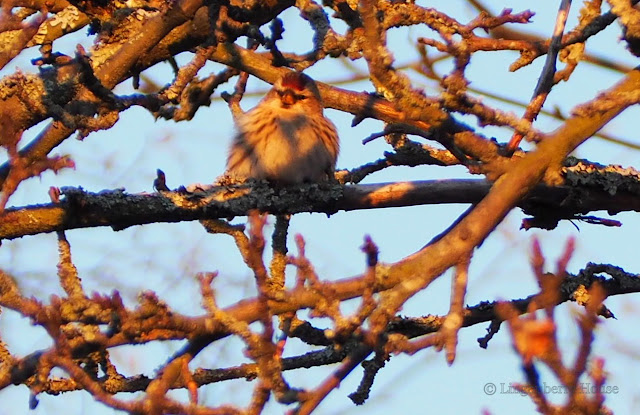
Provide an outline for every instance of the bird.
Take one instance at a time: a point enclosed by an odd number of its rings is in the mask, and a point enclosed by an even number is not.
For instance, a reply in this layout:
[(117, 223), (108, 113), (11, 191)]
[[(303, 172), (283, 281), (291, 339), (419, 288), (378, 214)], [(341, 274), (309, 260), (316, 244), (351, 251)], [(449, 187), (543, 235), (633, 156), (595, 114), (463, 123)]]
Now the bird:
[(226, 174), (232, 181), (263, 180), (282, 185), (291, 185), (334, 180), (334, 174), (339, 148), (339, 138), (335, 125), (325, 116), (322, 101), (317, 84), (311, 77), (300, 72), (290, 71), (277, 80), (271, 89), (253, 109), (237, 117), (236, 122), (237, 133), (233, 139), (228, 154)]

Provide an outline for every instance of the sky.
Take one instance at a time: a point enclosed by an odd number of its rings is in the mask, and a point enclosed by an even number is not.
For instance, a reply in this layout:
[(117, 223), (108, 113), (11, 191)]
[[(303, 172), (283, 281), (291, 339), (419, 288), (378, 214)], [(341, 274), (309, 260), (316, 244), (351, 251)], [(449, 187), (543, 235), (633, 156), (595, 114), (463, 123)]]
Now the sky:
[[(190, 123), (156, 120), (143, 109), (128, 109), (114, 128), (91, 134), (82, 141), (68, 139), (53, 154), (72, 154), (77, 168), (24, 182), (8, 204), (15, 206), (48, 202), (48, 186), (81, 186), (90, 191), (124, 188), (129, 192), (151, 192), (156, 169), (165, 171), (169, 187), (212, 182), (224, 171), (227, 147), (234, 133), (230, 112), (219, 96), (222, 91), (232, 91), (233, 83), (216, 90), (211, 107), (201, 108)], [(191, 315), (202, 315), (196, 272), (220, 271), (215, 283), (221, 307), (255, 294), (251, 275), (227, 235), (208, 235), (198, 223), (144, 225), (116, 232), (108, 228), (83, 229), (66, 232), (86, 292), (108, 293), (118, 289), (128, 306), (134, 306), (141, 290), (153, 290), (176, 311)], [(413, 356), (394, 356), (379, 374), (366, 404), (356, 408), (347, 397), (359, 384), (362, 371), (356, 370), (318, 407), (317, 414), (383, 414), (391, 410), (403, 413), (480, 413), (484, 408), (493, 414), (532, 413), (535, 409), (529, 398), (508, 392), (508, 383), (524, 381), (507, 329), (501, 330), (483, 351), (475, 340), (485, 334), (486, 323), (461, 330), (456, 362), (448, 367), (443, 354), (428, 349)], [(552, 231), (519, 231), (522, 214), (514, 210), (475, 253), (470, 268), (466, 304), (523, 297), (538, 291), (529, 263), (532, 239), (538, 238), (547, 259), (547, 269), (552, 272), (568, 238), (575, 237), (577, 248), (568, 270), (576, 273), (589, 262), (612, 263), (632, 272), (640, 271), (634, 235), (640, 221), (629, 212), (613, 217), (625, 224), (622, 228), (610, 228), (565, 222)], [(467, 206), (447, 205), (341, 212), (329, 217), (323, 214), (295, 214), (289, 235), (302, 234), (307, 242), (307, 254), (321, 277), (333, 281), (362, 273), (366, 262), (359, 248), (368, 234), (380, 248), (380, 261), (393, 263), (416, 251), (455, 220)], [(620, 389), (605, 402), (616, 414), (637, 413), (640, 388), (633, 375), (640, 367), (633, 347), (640, 339), (632, 325), (639, 311), (635, 294), (605, 302), (619, 319), (603, 321), (597, 329), (593, 355), (605, 357), (609, 384)], [(52, 295), (63, 295), (56, 278), (57, 247), (55, 235), (49, 233), (1, 243), (0, 267), (15, 276), (23, 293), (46, 301)], [(544, 61), (540, 59), (513, 74), (507, 70), (518, 54), (510, 52), (475, 53), (467, 74), (474, 88), (494, 91), (525, 102), (530, 98)], [(342, 141), (338, 167), (350, 169), (379, 158), (390, 149), (382, 139), (362, 146), (362, 139), (384, 127), (380, 121), (367, 120), (351, 128), (352, 116), (327, 109), (326, 114), (338, 127)], [(0, 390), (1, 413), (114, 413), (83, 392), (40, 397), (40, 406), (29, 412), (27, 387), (17, 386)], [(544, 108), (560, 108), (564, 113), (617, 82), (622, 74), (581, 63), (569, 83), (556, 86)], [(143, 373), (150, 376), (182, 342), (166, 342), (115, 348), (110, 354), (124, 375)], [(51, 344), (46, 333), (8, 309), (0, 313), (0, 331), (11, 352), (20, 357)], [(401, 314), (409, 316), (447, 313), (451, 277), (448, 271), (424, 292), (409, 300)], [(394, 167), (369, 176), (364, 183), (472, 177), (459, 167)], [(637, 165), (637, 152), (592, 138), (576, 151), (576, 155), (604, 164)], [(246, 362), (240, 342), (229, 338), (202, 352), (190, 367), (226, 367)], [(388, 42), (399, 66), (416, 60), (415, 39), (435, 34), (425, 26), (390, 30)], [(282, 14), (286, 31), (278, 45), (282, 51), (304, 52), (311, 48), (312, 33), (293, 8)], [(201, 402), (247, 404), (252, 388), (243, 379), (201, 387)], [(638, 63), (619, 40), (620, 29), (614, 24), (587, 44), (587, 50), (633, 65)], [(543, 2), (541, 7), (527, 1), (501, 2), (519, 12), (530, 6), (536, 13), (531, 24), (520, 29), (546, 36), (552, 32), (558, 2)], [(580, 336), (574, 321), (579, 308), (572, 304), (558, 307), (559, 340), (567, 360), (572, 362)], [(610, 134), (637, 143), (637, 107), (629, 109), (604, 129)], [(337, 366), (288, 372), (284, 375), (293, 387), (316, 387)], [(349, 77), (349, 70), (343, 62), (320, 62), (306, 73), (328, 84)], [(461, 1), (431, 1), (430, 5), (466, 23), (477, 15)], [(54, 44), (54, 49), (71, 54), (79, 41), (88, 49), (92, 43), (84, 30)], [(1, 71), (0, 77), (14, 72), (17, 67), (28, 73), (36, 70), (29, 62), (38, 52), (30, 49)], [(143, 74), (160, 85), (172, 81), (171, 67), (163, 62)], [(487, 127), (479, 131), (502, 142), (509, 140), (510, 131)], [(436, 93), (434, 83), (410, 71), (416, 86), (424, 87), (427, 94)], [(535, 124), (541, 131), (553, 131), (559, 123), (542, 115)], [(373, 90), (368, 80), (342, 86), (356, 91)], [(248, 91), (266, 91), (269, 85), (251, 77)], [(485, 98), (485, 102), (520, 115), (524, 110)], [(309, 350), (290, 339), (285, 356)], [(560, 385), (549, 373), (541, 369), (545, 386)], [(270, 401), (265, 414), (283, 413), (284, 408)], [(246, 97), (241, 104), (245, 111), (255, 105), (259, 97)], [(567, 27), (575, 26), (579, 4), (575, 2)], [(200, 74), (204, 77), (222, 66), (208, 63)], [(130, 81), (117, 87), (117, 94), (132, 93)], [(43, 123), (26, 132), (24, 142), (42, 130)], [(180, 65), (191, 61), (187, 52), (177, 57)], [(549, 394), (551, 402), (563, 402), (566, 396)], [(448, 61), (437, 66), (442, 74), (451, 69)], [(475, 120), (455, 114), (456, 118), (473, 125)], [(487, 394), (491, 383), (496, 386), (496, 394)], [(362, 60), (350, 64), (366, 70)], [(186, 399), (183, 391), (174, 395)]]

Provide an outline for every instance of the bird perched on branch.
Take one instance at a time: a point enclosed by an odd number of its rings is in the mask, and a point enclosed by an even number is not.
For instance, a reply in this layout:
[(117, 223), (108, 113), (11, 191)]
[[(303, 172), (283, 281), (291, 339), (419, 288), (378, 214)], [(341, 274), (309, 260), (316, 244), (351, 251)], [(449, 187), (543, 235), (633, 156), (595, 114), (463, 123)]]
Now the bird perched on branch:
[(317, 84), (308, 76), (298, 72), (288, 72), (274, 84), (272, 88), (253, 109), (237, 118), (237, 132), (230, 149), (227, 162), (227, 175), (234, 180), (264, 179), (281, 184), (295, 184), (332, 179), (339, 150), (339, 138), (334, 124), (324, 116), (322, 103)]

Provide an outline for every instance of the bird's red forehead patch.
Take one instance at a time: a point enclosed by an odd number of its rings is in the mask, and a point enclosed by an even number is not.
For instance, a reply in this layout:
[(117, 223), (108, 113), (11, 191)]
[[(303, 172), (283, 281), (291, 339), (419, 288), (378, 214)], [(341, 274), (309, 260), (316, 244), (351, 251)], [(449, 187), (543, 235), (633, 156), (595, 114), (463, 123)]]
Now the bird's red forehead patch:
[(310, 78), (302, 73), (294, 72), (288, 72), (282, 79), (282, 86), (286, 88), (290, 88), (298, 91), (302, 91), (309, 84)]

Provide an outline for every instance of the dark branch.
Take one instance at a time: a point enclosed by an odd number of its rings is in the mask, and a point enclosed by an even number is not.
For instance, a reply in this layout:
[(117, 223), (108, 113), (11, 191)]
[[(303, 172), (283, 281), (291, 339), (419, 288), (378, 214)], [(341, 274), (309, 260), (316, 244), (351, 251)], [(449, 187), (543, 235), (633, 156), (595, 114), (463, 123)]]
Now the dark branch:
[[(309, 184), (293, 187), (273, 188), (264, 183), (245, 185), (214, 187), (208, 191), (190, 193), (183, 190), (144, 194), (127, 194), (122, 190), (104, 191), (97, 193), (87, 192), (80, 188), (65, 187), (61, 189), (63, 197), (60, 203), (34, 205), (7, 209), (0, 219), (0, 238), (5, 239), (71, 229), (107, 226), (119, 231), (131, 226), (160, 222), (167, 223), (238, 216), (245, 216), (249, 210), (255, 209), (273, 214), (291, 214), (303, 212), (314, 212), (330, 214), (342, 211), (430, 204), (471, 204), (479, 202), (489, 191), (491, 183), (484, 180), (450, 180), (386, 183), (357, 185)], [(584, 172), (580, 180), (571, 175), (573, 186), (551, 187), (539, 184), (519, 205), (526, 213), (546, 218), (570, 219), (579, 214), (602, 210), (614, 213), (625, 211), (640, 211), (637, 177), (628, 177), (626, 182), (636, 182), (636, 186), (624, 185), (619, 176), (604, 178), (597, 172)]]

